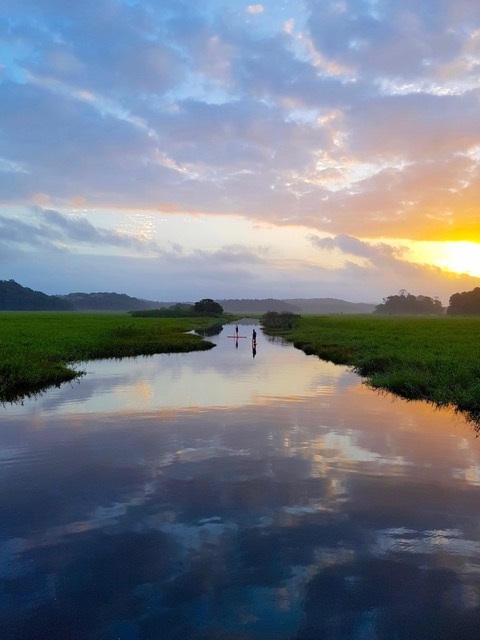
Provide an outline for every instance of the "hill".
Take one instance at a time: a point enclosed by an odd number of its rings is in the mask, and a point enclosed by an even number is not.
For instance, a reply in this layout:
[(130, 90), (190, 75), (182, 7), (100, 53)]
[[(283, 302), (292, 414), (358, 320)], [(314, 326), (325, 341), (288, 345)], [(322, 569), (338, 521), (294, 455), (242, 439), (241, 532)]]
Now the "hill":
[[(0, 310), (53, 310), (100, 311), (135, 311), (159, 309), (172, 306), (186, 301), (162, 302), (142, 299), (112, 292), (85, 293), (79, 292), (62, 295), (50, 295), (24, 287), (12, 280), (2, 280), (0, 284)], [(271, 311), (304, 314), (355, 314), (372, 313), (375, 308), (375, 304), (361, 303), (353, 303), (338, 299), (329, 298), (295, 299), (220, 299), (216, 300), (226, 312), (237, 314), (261, 314)]]
[(253, 313), (258, 314), (270, 311), (306, 314), (368, 314), (373, 312), (377, 305), (366, 303), (352, 303), (340, 299), (326, 298), (317, 298), (307, 299), (299, 298), (297, 299), (233, 299), (217, 300), (222, 306), (226, 312), (235, 313)]
[(33, 290), (22, 286), (13, 280), (0, 280), (0, 310), (39, 311), (64, 311), (73, 310), (72, 306), (68, 301), (60, 299), (55, 296), (50, 296), (38, 291)]
[(311, 299), (289, 299), (287, 302), (298, 307), (301, 313), (308, 314), (366, 314), (373, 313), (377, 304), (367, 303), (354, 303), (345, 301), (341, 299), (331, 298), (313, 298)]
[(234, 299), (216, 300), (223, 308), (225, 312), (237, 314), (249, 313), (260, 314), (265, 313), (268, 311), (299, 313), (299, 308), (283, 300), (269, 298), (267, 299)]
[(164, 303), (145, 300), (129, 296), (125, 294), (120, 294), (111, 292), (83, 293), (77, 292), (57, 297), (69, 303), (73, 309), (80, 311), (131, 311), (157, 309), (174, 303)]

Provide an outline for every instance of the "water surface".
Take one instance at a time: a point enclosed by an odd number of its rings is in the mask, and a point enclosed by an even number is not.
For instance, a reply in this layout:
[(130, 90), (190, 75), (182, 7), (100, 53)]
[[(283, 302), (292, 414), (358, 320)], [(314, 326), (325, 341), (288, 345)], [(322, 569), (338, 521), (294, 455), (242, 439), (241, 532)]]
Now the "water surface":
[(259, 334), (255, 358), (250, 338), (253, 325), (244, 324), (237, 345), (230, 326), (211, 339), (218, 344), (211, 351), (87, 363), (88, 376), (34, 399), (0, 408), (0, 635), (1, 639), (166, 640), (174, 638), (252, 640), (371, 640), (478, 639), (480, 624), (480, 447), (472, 427), (454, 414), (417, 401), (411, 403), (367, 389), (350, 370), (323, 361)]

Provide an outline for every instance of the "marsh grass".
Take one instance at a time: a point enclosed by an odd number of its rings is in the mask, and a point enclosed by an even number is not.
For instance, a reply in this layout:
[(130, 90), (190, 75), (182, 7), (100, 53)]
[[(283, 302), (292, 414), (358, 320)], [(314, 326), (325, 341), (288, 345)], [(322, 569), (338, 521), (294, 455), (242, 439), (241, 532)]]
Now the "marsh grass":
[(205, 328), (212, 324), (212, 318), (179, 318), (171, 319), (133, 318), (127, 314), (105, 313), (33, 312), (1, 312), (0, 317), (0, 401), (12, 401), (75, 378), (82, 375), (81, 364), (89, 360), (103, 358), (117, 358), (158, 353), (181, 352), (209, 349), (214, 345), (196, 335), (187, 332), (193, 329)]
[(408, 399), (420, 399), (432, 402), (438, 406), (453, 406), (478, 423), (480, 417), (480, 318), (467, 317), (321, 316), (303, 316), (296, 327), (286, 333), (285, 337), (306, 353), (317, 355), (323, 359), (353, 367), (372, 387), (387, 390)]

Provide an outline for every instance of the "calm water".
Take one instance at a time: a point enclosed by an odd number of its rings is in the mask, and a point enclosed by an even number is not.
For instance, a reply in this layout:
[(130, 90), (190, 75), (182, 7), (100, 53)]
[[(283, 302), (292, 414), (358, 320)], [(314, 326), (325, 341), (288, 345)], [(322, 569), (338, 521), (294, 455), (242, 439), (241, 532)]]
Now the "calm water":
[(430, 640), (478, 640), (480, 625), (480, 443), (471, 427), (459, 417), (421, 403), (409, 403), (368, 390), (353, 373), (260, 335), (254, 358), (250, 340), (252, 325), (245, 325), (236, 347), (231, 326), (212, 339), (218, 346), (209, 352), (87, 363), (88, 376), (19, 405), (0, 408), (0, 639), (5, 640), (165, 640), (183, 638), (198, 640)]

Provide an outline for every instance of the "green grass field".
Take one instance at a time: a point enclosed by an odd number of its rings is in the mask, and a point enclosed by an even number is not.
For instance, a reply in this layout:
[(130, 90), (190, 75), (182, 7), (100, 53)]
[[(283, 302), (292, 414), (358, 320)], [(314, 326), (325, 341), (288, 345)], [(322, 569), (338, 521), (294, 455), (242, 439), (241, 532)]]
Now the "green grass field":
[(23, 312), (0, 312), (0, 402), (15, 400), (82, 375), (81, 364), (89, 360), (103, 358), (113, 358), (171, 352), (184, 352), (211, 348), (212, 344), (197, 335), (186, 333), (188, 330), (206, 328), (219, 319), (203, 318), (170, 319), (134, 318), (127, 314), (116, 313)]
[(452, 406), (461, 411), (476, 422), (480, 422), (480, 317), (384, 317), (366, 316), (305, 316), (300, 319), (298, 326), (285, 333), (285, 337), (308, 354), (315, 354), (323, 359), (352, 366), (372, 387), (388, 390), (408, 399), (421, 399), (430, 401), (439, 406)]

